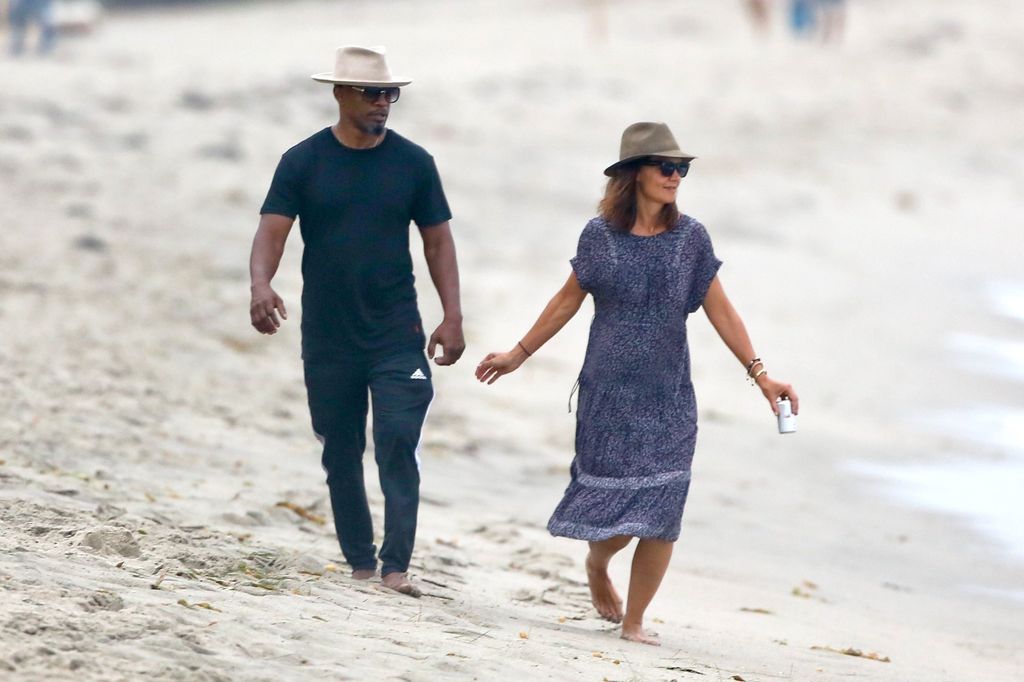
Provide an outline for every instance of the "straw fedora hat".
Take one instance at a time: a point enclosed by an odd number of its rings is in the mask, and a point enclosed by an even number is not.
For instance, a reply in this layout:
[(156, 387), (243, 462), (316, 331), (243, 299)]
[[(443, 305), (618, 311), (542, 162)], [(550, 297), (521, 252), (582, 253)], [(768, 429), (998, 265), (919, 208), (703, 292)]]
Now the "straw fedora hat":
[(397, 87), (407, 85), (412, 81), (392, 77), (386, 62), (384, 47), (371, 47), (345, 46), (337, 48), (334, 71), (315, 74), (310, 77), (318, 82), (369, 87)]
[(624, 130), (621, 141), (619, 160), (604, 170), (604, 174), (611, 177), (615, 175), (616, 171), (624, 165), (639, 159), (654, 156), (690, 160), (698, 158), (680, 150), (675, 138), (666, 124), (658, 122), (639, 122), (631, 125)]

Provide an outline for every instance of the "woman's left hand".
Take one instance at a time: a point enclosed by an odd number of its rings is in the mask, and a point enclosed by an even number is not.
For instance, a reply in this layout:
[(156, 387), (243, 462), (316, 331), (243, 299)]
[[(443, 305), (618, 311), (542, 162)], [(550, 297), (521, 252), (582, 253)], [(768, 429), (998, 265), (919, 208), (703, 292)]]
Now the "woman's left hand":
[(792, 412), (794, 415), (798, 414), (799, 408), (799, 398), (791, 385), (772, 379), (764, 375), (758, 379), (757, 383), (763, 394), (768, 401), (774, 414), (778, 416), (778, 407), (776, 401), (779, 398), (787, 398), (791, 401)]

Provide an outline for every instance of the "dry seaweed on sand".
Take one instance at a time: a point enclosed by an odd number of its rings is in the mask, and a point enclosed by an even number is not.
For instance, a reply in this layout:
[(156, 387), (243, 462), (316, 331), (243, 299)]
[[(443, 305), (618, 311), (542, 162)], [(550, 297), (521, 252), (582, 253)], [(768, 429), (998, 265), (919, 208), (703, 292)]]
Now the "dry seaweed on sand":
[(288, 509), (303, 518), (319, 525), (326, 525), (326, 519), (322, 516), (312, 513), (308, 509), (289, 501), (281, 501), (276, 504), (276, 506)]
[(182, 598), (175, 603), (190, 609), (201, 608), (212, 611), (221, 612), (223, 611), (213, 606), (207, 602), (203, 602), (189, 603), (186, 599)]
[(888, 656), (883, 656), (874, 652), (867, 652), (851, 647), (841, 649), (825, 646), (812, 646), (811, 650), (820, 650), (833, 652), (849, 656), (864, 658), (881, 662), (892, 662)]

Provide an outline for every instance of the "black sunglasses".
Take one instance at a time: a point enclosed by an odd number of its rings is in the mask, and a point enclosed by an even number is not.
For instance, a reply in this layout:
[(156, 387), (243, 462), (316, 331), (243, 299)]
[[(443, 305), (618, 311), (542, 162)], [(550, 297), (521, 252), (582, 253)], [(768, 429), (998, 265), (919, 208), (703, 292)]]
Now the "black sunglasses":
[(656, 160), (652, 159), (642, 162), (642, 165), (655, 166), (659, 168), (661, 174), (665, 177), (671, 177), (674, 172), (678, 172), (681, 178), (687, 175), (690, 165), (690, 161), (683, 161), (675, 162), (663, 160)]
[(348, 86), (360, 93), (363, 100), (368, 103), (374, 103), (383, 95), (388, 103), (393, 103), (397, 102), (400, 96), (400, 88), (396, 87), (381, 88), (373, 87), (368, 87)]

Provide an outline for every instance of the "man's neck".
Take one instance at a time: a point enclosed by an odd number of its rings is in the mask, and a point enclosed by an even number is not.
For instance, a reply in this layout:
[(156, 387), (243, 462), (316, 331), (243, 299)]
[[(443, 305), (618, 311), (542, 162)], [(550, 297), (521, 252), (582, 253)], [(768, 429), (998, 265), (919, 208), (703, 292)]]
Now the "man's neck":
[(367, 133), (353, 126), (347, 125), (344, 122), (340, 121), (331, 127), (332, 132), (337, 140), (346, 147), (357, 149), (368, 149), (376, 147), (383, 141), (387, 133), (386, 129), (379, 135), (375, 135), (371, 133)]

